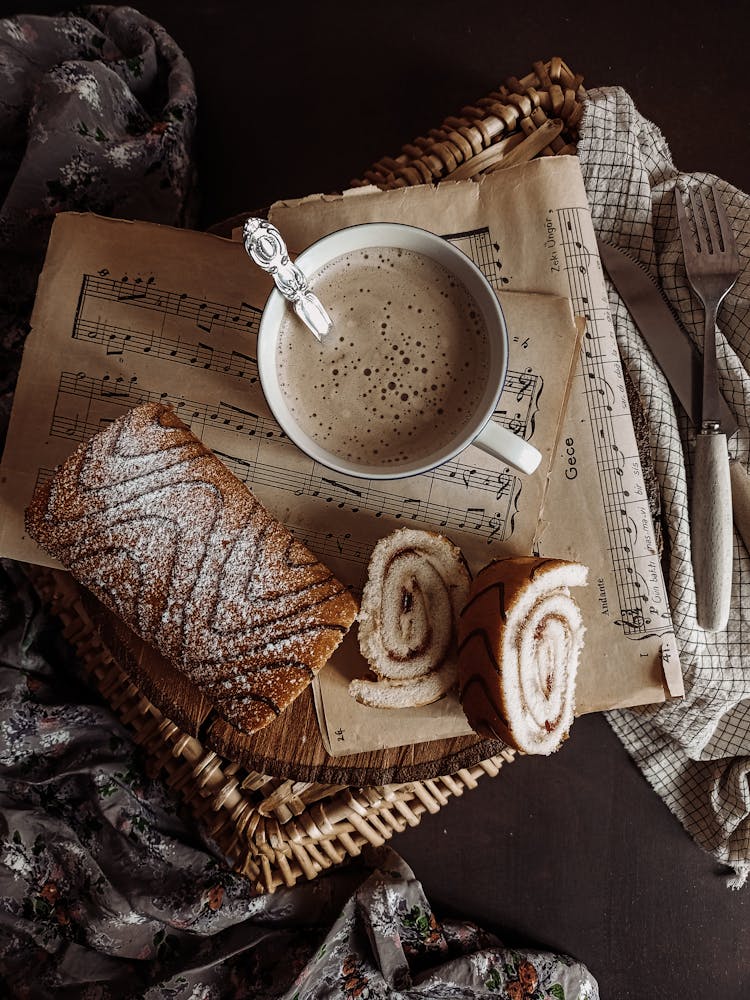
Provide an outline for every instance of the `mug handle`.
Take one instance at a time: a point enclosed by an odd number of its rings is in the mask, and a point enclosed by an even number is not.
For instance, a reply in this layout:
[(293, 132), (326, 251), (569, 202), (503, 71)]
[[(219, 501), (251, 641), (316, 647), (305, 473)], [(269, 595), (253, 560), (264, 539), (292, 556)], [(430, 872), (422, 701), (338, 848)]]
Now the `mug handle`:
[(540, 464), (542, 456), (538, 449), (504, 427), (490, 419), (473, 441), (472, 444), (520, 472), (531, 475)]

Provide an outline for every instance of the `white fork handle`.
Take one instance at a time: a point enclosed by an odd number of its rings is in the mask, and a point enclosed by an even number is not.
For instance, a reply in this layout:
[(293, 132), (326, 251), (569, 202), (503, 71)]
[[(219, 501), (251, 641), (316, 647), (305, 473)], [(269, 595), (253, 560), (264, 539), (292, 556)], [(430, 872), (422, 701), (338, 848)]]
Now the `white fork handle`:
[(696, 588), (698, 625), (707, 631), (715, 632), (727, 628), (731, 594), (733, 534), (732, 499), (727, 439), (725, 433), (701, 433), (697, 435), (694, 455), (691, 512), (691, 536), (692, 558)]

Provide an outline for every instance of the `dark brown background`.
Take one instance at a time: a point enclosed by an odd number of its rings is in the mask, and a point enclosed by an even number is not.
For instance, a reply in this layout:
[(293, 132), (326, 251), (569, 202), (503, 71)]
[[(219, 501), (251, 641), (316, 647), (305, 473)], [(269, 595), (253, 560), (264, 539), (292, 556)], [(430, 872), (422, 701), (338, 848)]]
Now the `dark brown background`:
[[(576, 3), (566, 15), (566, 3), (432, 2), (381, 2), (369, 11), (360, 4), (233, 1), (189, 4), (178, 0), (144, 0), (134, 5), (163, 24), (185, 50), (196, 72), (199, 101), (199, 153), (202, 226), (279, 198), (342, 188), (382, 153), (388, 153), (492, 89), (507, 75), (525, 75), (534, 60), (560, 55), (593, 86), (622, 84), (642, 111), (662, 128), (678, 166), (685, 170), (707, 169), (750, 191), (750, 104), (747, 97), (747, 41), (750, 31), (749, 3)], [(600, 983), (602, 998), (745, 1000), (750, 994), (750, 886), (737, 893), (726, 889), (722, 868), (696, 846), (641, 776), (602, 717), (578, 719), (569, 742), (553, 759), (522, 759), (393, 842), (414, 869), (439, 913), (457, 912), (498, 930), (505, 940), (561, 949), (586, 962)], [(55, 11), (60, 4), (1, 4), (0, 13)]]

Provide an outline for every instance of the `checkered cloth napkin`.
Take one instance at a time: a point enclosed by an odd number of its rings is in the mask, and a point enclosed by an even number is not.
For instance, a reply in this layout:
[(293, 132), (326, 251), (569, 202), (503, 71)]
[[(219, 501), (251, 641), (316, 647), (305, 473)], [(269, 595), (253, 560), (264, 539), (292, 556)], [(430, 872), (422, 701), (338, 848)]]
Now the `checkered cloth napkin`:
[[(609, 722), (652, 786), (698, 843), (734, 871), (727, 884), (739, 889), (750, 875), (750, 555), (735, 531), (731, 613), (726, 631), (710, 634), (698, 629), (687, 503), (695, 432), (613, 286), (607, 286), (621, 358), (637, 390), (648, 423), (648, 440), (660, 489), (665, 533), (665, 576), (683, 667), (686, 696), (662, 705), (607, 713)], [(686, 279), (672, 189), (704, 189), (715, 183), (736, 235), (743, 271), (719, 312), (718, 365), (721, 388), (740, 426), (729, 451), (747, 470), (750, 465), (750, 196), (707, 173), (683, 174), (674, 166), (668, 146), (659, 129), (639, 114), (628, 94), (616, 87), (590, 91), (578, 151), (597, 235), (629, 251), (658, 279), (680, 321), (698, 346), (702, 346), (703, 310)]]

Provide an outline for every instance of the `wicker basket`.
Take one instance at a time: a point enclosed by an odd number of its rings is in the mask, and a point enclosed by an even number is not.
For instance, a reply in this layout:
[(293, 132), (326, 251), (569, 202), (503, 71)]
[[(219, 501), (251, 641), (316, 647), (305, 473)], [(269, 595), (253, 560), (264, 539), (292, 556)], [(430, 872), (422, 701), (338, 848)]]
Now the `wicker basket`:
[(93, 684), (133, 734), (134, 741), (144, 749), (149, 776), (160, 776), (189, 808), (237, 871), (250, 877), (256, 892), (272, 892), (280, 885), (293, 886), (300, 876), (311, 880), (323, 870), (359, 854), (365, 844), (377, 846), (408, 826), (417, 826), (425, 812), (436, 813), (450, 798), (476, 786), (482, 775), (496, 776), (503, 763), (514, 760), (511, 750), (455, 774), (421, 782), (358, 788), (287, 781), (245, 769), (204, 748), (198, 739), (185, 733), (149, 701), (113, 656), (90, 617), (78, 585), (68, 573), (28, 566), (24, 569), (41, 597), (61, 622), (64, 637), (73, 646)]
[[(62, 623), (64, 635), (74, 647), (93, 683), (144, 749), (151, 777), (160, 775), (200, 821), (236, 870), (250, 877), (256, 892), (272, 892), (280, 885), (292, 886), (300, 878), (313, 879), (323, 870), (359, 854), (365, 844), (379, 845), (408, 826), (416, 826), (425, 813), (436, 813), (449, 799), (475, 787), (482, 776), (496, 776), (502, 765), (515, 759), (512, 750), (455, 773), (430, 780), (364, 788), (286, 781), (243, 768), (208, 749), (161, 713), (147, 698), (109, 649), (95, 626), (75, 582), (64, 572), (26, 567), (31, 581)], [(371, 184), (386, 188), (470, 177), (541, 156), (574, 153), (583, 109), (582, 77), (575, 75), (560, 58), (534, 65), (532, 73), (520, 80), (513, 77), (495, 91), (403, 148), (399, 155), (380, 159), (353, 186)]]
[(583, 76), (575, 75), (559, 57), (546, 62), (535, 62), (532, 72), (520, 80), (514, 77), (474, 105), (463, 108), (458, 116), (447, 117), (440, 127), (404, 146), (397, 157), (382, 157), (366, 171), (362, 179), (351, 181), (353, 187), (371, 184), (387, 189), (425, 183), (436, 183), (448, 177), (452, 180), (464, 179), (530, 160), (538, 156), (575, 154), (585, 94), (582, 84)]

